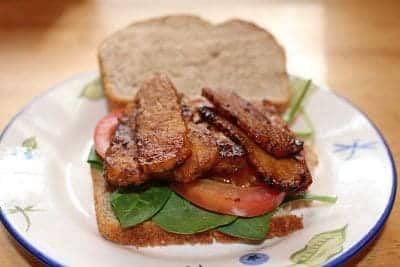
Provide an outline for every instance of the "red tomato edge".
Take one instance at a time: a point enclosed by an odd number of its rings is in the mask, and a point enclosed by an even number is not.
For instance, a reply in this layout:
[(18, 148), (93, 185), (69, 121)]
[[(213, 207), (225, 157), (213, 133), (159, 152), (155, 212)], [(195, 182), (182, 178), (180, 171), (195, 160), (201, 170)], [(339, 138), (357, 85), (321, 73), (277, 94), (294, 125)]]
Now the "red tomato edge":
[(94, 132), (94, 143), (96, 152), (98, 153), (100, 157), (105, 158), (105, 154), (111, 141), (112, 136), (113, 136), (118, 125), (118, 118), (122, 117), (123, 113), (123, 109), (119, 109), (109, 113), (97, 122)]
[[(201, 184), (201, 180), (186, 184), (173, 184), (172, 186), (173, 190), (187, 200), (196, 205), (210, 211), (231, 215), (243, 217), (253, 217), (260, 216), (275, 209), (283, 200), (286, 193), (277, 191), (265, 185), (260, 185), (243, 188), (237, 186), (214, 181), (207, 179), (203, 179), (217, 183), (213, 185), (213, 184), (209, 182)], [(226, 189), (225, 196), (223, 190), (223, 186)], [(221, 188), (211, 188), (215, 185)], [(230, 189), (234, 190), (233, 193), (228, 191)]]

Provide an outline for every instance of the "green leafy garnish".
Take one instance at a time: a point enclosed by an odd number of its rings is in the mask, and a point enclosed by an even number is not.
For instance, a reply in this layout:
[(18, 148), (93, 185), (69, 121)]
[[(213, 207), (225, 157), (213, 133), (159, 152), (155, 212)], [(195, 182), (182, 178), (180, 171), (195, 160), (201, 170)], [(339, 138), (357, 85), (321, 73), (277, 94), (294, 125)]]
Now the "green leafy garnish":
[[(310, 136), (306, 138), (308, 139), (311, 139), (312, 143), (314, 141), (315, 133), (316, 132), (315, 129), (314, 125), (308, 114), (305, 112), (303, 108), (302, 107), (301, 112), (303, 116), (302, 117), (306, 124), (309, 130), (308, 131), (310, 132)], [(306, 139), (305, 137), (304, 139)]]
[[(120, 191), (114, 192), (111, 197), (111, 205), (116, 216), (124, 228), (136, 225), (151, 218), (153, 222), (166, 231), (181, 234), (192, 234), (205, 231), (212, 229), (216, 229), (221, 232), (228, 235), (244, 239), (257, 241), (265, 238), (269, 230), (269, 223), (275, 211), (257, 217), (249, 218), (238, 218), (234, 216), (220, 214), (208, 211), (196, 206), (173, 192), (168, 187), (151, 185), (146, 187), (136, 187), (134, 192), (130, 191), (125, 193)], [(313, 200), (331, 203), (336, 203), (337, 197), (322, 196), (305, 194), (287, 197), (281, 205), (297, 200)]]
[(319, 266), (335, 255), (341, 252), (343, 248), (343, 244), (345, 240), (345, 232), (347, 225), (342, 228), (336, 230), (325, 232), (318, 234), (311, 238), (311, 239), (305, 247), (291, 255), (290, 260), (295, 263), (304, 266)]
[(266, 236), (268, 232), (269, 228), (269, 223), (274, 213), (270, 212), (265, 214), (261, 216), (250, 218), (239, 218), (232, 223), (218, 228), (218, 231), (228, 235), (244, 239), (253, 240), (263, 240)]
[[(276, 211), (273, 211), (258, 217), (248, 218), (239, 218), (232, 223), (218, 228), (218, 232), (219, 231), (225, 234), (245, 239), (252, 240), (263, 240), (267, 234), (269, 230), (269, 222)], [(307, 194), (303, 194), (301, 195), (287, 196), (284, 201), (280, 206), (283, 206), (287, 203), (299, 200), (305, 200), (309, 201), (313, 200), (332, 204), (337, 202), (337, 197)]]
[(30, 137), (26, 139), (22, 142), (22, 146), (27, 148), (28, 149), (32, 150), (37, 148), (38, 147), (37, 143), (36, 138), (37, 137), (33, 136), (31, 137)]
[(84, 97), (91, 100), (98, 100), (102, 98), (103, 98), (104, 94), (102, 85), (99, 77), (96, 79), (88, 83), (83, 89), (80, 95), (80, 97)]
[(282, 119), (288, 123), (292, 122), (296, 115), (299, 111), (301, 109), (302, 103), (309, 90), (311, 86), (312, 82), (311, 80), (308, 80), (305, 85), (301, 92), (298, 96), (299, 97), (295, 98), (284, 114)]
[(137, 192), (122, 193), (117, 191), (111, 195), (111, 205), (114, 212), (120, 223), (123, 228), (134, 226), (149, 219), (155, 215), (164, 205), (167, 201), (171, 195), (171, 191), (168, 187), (164, 186), (152, 186), (141, 191)]
[(201, 232), (231, 223), (236, 220), (235, 216), (224, 215), (218, 214), (204, 210), (193, 205), (186, 200), (173, 193), (161, 211), (155, 215), (152, 219), (156, 224), (166, 231), (181, 234), (192, 234)]
[(312, 137), (313, 137), (314, 132), (312, 131), (296, 131), (294, 132), (296, 136), (297, 137), (301, 139), (308, 139)]
[(306, 194), (303, 194), (299, 195), (287, 196), (284, 201), (283, 204), (286, 203), (299, 200), (310, 200), (333, 204), (337, 202), (337, 197), (328, 196), (318, 195)]
[(91, 166), (91, 167), (95, 168), (99, 170), (103, 170), (103, 162), (101, 158), (97, 153), (94, 147), (95, 146), (92, 146), (89, 153), (87, 161)]

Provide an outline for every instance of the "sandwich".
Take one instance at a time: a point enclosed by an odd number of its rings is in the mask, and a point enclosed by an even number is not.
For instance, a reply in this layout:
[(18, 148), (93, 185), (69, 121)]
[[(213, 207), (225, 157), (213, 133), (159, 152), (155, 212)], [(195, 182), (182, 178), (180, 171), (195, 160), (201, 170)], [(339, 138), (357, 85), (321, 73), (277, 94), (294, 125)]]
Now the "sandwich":
[(118, 244), (140, 246), (153, 246), (177, 244), (205, 244), (215, 242), (261, 242), (267, 238), (284, 236), (303, 228), (302, 218), (282, 211), (282, 206), (295, 199), (319, 199), (304, 195), (313, 181), (303, 141), (296, 136), (282, 117), (282, 112), (292, 99), (283, 49), (268, 31), (248, 22), (232, 20), (215, 26), (197, 17), (180, 15), (156, 18), (133, 24), (113, 34), (100, 45), (99, 58), (102, 82), (110, 113), (99, 121), (94, 132), (94, 145), (89, 156), (93, 184), (96, 216), (99, 231), (103, 237)]

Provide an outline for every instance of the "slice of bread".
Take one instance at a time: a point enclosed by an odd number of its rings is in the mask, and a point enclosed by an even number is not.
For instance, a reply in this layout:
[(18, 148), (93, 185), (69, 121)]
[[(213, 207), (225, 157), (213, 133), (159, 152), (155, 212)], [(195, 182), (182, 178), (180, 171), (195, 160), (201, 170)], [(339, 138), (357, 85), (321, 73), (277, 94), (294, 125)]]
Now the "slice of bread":
[(236, 19), (214, 25), (195, 16), (181, 15), (155, 18), (135, 23), (113, 34), (100, 44), (99, 51), (99, 59), (102, 81), (111, 109), (123, 106), (128, 102), (132, 101), (136, 92), (144, 80), (150, 77), (155, 72), (165, 73), (172, 81), (179, 91), (191, 97), (199, 95), (201, 87), (221, 88), (232, 90), (249, 100), (255, 99), (260, 100), (265, 98), (277, 104), (283, 105), (287, 104), (290, 98), (290, 92), (284, 50), (270, 33), (252, 23)]
[[(113, 242), (124, 245), (145, 246), (153, 246), (179, 244), (204, 244), (211, 243), (215, 240), (222, 243), (239, 242), (250, 242), (229, 236), (214, 230), (204, 232), (190, 235), (177, 234), (166, 232), (150, 220), (136, 226), (125, 229), (121, 227), (111, 208), (110, 199), (110, 192), (107, 187), (107, 184), (101, 173), (97, 169), (91, 169), (93, 184), (95, 205), (96, 217), (99, 230), (103, 237)], [(292, 215), (287, 215), (283, 216), (275, 217), (271, 220), (269, 232), (266, 238), (284, 236), (290, 233), (303, 228), (302, 218)]]

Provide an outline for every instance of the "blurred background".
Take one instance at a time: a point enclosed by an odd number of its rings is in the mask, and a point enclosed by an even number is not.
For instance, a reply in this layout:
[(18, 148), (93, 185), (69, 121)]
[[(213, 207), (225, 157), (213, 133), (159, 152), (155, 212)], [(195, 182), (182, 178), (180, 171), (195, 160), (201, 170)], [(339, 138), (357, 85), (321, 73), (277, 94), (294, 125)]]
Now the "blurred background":
[[(342, 0), (329, 0), (229, 1), (135, 1), (115, 0), (103, 1), (0, 0), (0, 128), (3, 128), (13, 115), (34, 97), (42, 92), (47, 88), (76, 74), (97, 69), (97, 46), (108, 34), (135, 21), (154, 16), (176, 13), (189, 13), (196, 14), (217, 23), (233, 17), (241, 18), (252, 21), (266, 28), (274, 34), (286, 50), (289, 72), (309, 78), (318, 83), (326, 84), (340, 94), (348, 98), (363, 110), (381, 129), (388, 140), (398, 162), (400, 154), (400, 142), (398, 136), (400, 117), (400, 1)], [(370, 266), (398, 266), (400, 262), (400, 220), (397, 204), (387, 224), (377, 240), (347, 265)], [(38, 265), (37, 261), (32, 258), (12, 240), (0, 225), (0, 266), (19, 266)]]

